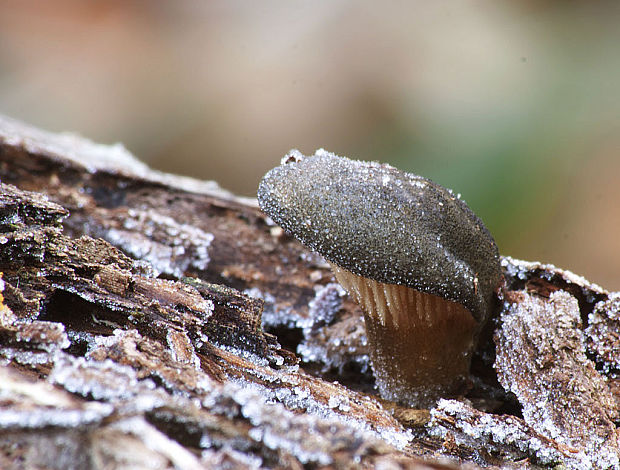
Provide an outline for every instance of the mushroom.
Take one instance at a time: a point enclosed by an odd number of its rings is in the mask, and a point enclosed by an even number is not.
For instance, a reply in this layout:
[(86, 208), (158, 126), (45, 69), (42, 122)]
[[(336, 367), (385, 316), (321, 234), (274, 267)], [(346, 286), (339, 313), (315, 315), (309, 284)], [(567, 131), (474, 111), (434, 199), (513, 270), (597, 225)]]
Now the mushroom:
[(321, 149), (308, 158), (295, 151), (290, 152), (279, 166), (268, 172), (260, 183), (257, 196), (261, 209), (283, 228), (325, 258), (330, 264), (336, 278), (363, 310), (371, 362), (378, 390), (383, 398), (414, 407), (431, 407), (438, 398), (462, 394), (467, 387), (471, 358), (480, 332), (494, 304), (501, 277), (498, 249), (492, 237), (481, 221), (457, 195), (428, 179), (402, 171), (385, 164), (357, 161), (337, 156)]

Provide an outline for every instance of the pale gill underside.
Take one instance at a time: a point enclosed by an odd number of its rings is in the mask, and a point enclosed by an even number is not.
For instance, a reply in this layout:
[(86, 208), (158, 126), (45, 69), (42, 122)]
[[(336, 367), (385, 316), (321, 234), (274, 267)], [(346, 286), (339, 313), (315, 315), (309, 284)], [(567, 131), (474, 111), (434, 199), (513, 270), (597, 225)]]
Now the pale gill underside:
[(335, 276), (338, 281), (362, 308), (365, 312), (378, 320), (382, 326), (396, 328), (426, 328), (441, 324), (444, 325), (448, 322), (462, 323), (469, 324), (474, 321), (470, 312), (462, 305), (456, 302), (446, 300), (434, 295), (421, 292), (406, 286), (377, 282), (354, 274), (334, 264), (330, 263)]
[(365, 278), (332, 264), (332, 269), (337, 279), (364, 311), (371, 360), (380, 393), (384, 398), (414, 406), (432, 406), (437, 398), (454, 395), (463, 391), (469, 372), (470, 361), (475, 339), (477, 324), (469, 311), (462, 305), (433, 295), (420, 292), (406, 286), (382, 283)]

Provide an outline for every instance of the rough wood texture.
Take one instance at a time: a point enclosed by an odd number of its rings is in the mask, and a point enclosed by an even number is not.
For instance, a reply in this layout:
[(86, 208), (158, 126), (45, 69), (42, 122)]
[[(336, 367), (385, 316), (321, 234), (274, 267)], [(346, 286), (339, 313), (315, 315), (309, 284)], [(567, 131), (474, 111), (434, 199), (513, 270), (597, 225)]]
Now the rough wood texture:
[(563, 464), (568, 468), (620, 468), (618, 434), (620, 391), (620, 310), (618, 297), (572, 274), (547, 266), (504, 258), (504, 297), (474, 359), (471, 390), (462, 400), (441, 400), (433, 410), (407, 410), (376, 398), (369, 370), (361, 312), (334, 282), (324, 262), (267, 221), (252, 200), (238, 198), (211, 184), (150, 171), (119, 146), (100, 146), (74, 136), (50, 134), (0, 116), (0, 262), (2, 297), (0, 312), (0, 468), (98, 468), (407, 468), (504, 467), (533, 468)]

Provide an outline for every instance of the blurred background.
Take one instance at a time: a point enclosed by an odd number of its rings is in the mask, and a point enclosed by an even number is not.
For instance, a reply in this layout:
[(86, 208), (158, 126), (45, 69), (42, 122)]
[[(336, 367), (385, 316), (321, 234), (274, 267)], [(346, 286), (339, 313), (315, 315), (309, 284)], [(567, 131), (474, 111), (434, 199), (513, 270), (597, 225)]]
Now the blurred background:
[(572, 270), (609, 289), (620, 289), (620, 1), (435, 1), (383, 2), (338, 0), (311, 2), (195, 0), (102, 1), (58, 0), (53, 2), (9, 1), (0, 3), (0, 112), (52, 131), (74, 131), (102, 143), (122, 142), (136, 156), (157, 169), (218, 181), (223, 187), (242, 195), (254, 195), (260, 177), (292, 147), (311, 154), (319, 147), (357, 159), (383, 161), (430, 178), (460, 193), (496, 237), (501, 254), (552, 263)]

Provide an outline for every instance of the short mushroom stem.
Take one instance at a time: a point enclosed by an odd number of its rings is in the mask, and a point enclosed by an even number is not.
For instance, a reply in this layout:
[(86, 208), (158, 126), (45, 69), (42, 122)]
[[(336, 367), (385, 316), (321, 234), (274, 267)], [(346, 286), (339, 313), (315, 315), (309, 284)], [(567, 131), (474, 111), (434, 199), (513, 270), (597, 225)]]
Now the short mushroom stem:
[(409, 287), (378, 282), (364, 278), (332, 264), (332, 268), (337, 279), (364, 311), (371, 363), (381, 397), (415, 407), (429, 407), (434, 405), (438, 398), (458, 395), (465, 390), (478, 324), (467, 309), (461, 304), (443, 299), (435, 295), (423, 293)]

